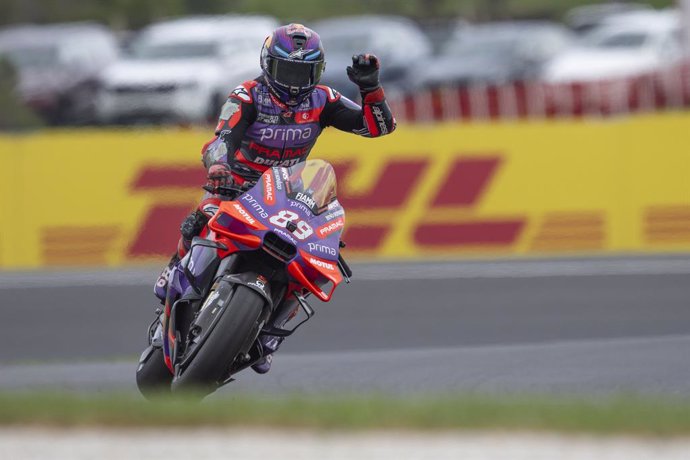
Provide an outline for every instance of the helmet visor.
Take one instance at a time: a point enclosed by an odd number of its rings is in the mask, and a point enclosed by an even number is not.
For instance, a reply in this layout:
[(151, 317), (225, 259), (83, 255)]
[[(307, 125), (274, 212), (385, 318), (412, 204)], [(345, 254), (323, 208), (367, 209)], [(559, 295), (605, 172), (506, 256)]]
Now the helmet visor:
[(283, 60), (283, 59), (270, 58), (268, 64), (268, 71), (271, 76), (277, 83), (290, 87), (298, 87), (302, 88), (315, 85), (319, 80), (323, 71), (323, 61), (311, 62)]

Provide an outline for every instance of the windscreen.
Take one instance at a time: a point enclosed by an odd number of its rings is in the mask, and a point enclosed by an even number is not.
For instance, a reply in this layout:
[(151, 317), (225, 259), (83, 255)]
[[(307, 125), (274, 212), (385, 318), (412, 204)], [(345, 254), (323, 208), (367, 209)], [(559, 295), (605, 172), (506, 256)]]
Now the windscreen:
[(288, 197), (301, 202), (311, 209), (314, 214), (318, 215), (327, 210), (329, 204), (335, 200), (337, 196), (337, 189), (336, 176), (333, 168), (328, 162), (321, 160), (308, 160), (288, 169), (288, 176), (287, 185)]

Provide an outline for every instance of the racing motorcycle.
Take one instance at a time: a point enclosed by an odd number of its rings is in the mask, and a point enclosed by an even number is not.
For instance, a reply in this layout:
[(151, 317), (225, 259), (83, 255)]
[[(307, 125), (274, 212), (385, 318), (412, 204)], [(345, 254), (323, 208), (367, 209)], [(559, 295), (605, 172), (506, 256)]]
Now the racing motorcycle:
[(310, 294), (325, 302), (330, 300), (336, 287), (344, 280), (349, 283), (352, 272), (340, 252), (345, 213), (336, 196), (336, 177), (332, 165), (322, 160), (309, 160), (289, 168), (274, 167), (267, 170), (250, 189), (224, 186), (206, 190), (226, 197), (199, 237), (193, 239), (189, 251), (169, 274), (167, 294), (163, 309), (156, 310), (157, 316), (148, 329), (148, 346), (141, 355), (135, 378), (139, 389), (146, 398), (168, 391), (191, 390), (201, 397), (232, 381), (237, 373), (259, 362), (273, 351), (265, 345), (268, 339), (288, 337), (315, 314), (307, 299)]

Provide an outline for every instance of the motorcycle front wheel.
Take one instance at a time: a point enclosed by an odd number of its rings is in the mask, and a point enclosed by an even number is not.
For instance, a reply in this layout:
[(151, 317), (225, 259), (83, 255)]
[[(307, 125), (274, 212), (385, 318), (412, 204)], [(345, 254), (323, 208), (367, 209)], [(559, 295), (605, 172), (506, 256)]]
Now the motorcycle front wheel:
[(198, 396), (202, 397), (215, 391), (251, 334), (261, 314), (265, 300), (261, 296), (251, 289), (241, 285), (237, 285), (228, 306), (221, 311), (221, 316), (196, 354), (189, 365), (177, 376), (173, 380), (171, 388), (173, 392), (187, 391)]
[(140, 362), (136, 374), (136, 380), (137, 386), (140, 392), (146, 399), (150, 400), (156, 397), (170, 392), (170, 386), (173, 379), (173, 375), (164, 363), (163, 350), (160, 348), (153, 348), (145, 359)]

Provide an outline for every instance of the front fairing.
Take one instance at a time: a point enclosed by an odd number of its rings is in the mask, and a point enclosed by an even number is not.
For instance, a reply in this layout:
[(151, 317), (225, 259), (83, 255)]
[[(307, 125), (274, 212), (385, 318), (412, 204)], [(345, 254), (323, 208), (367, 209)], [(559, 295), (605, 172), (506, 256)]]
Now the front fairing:
[[(310, 160), (292, 168), (275, 167), (267, 170), (253, 187), (233, 201), (221, 203), (220, 210), (210, 223), (211, 229), (220, 232), (232, 232), (230, 238), (237, 243), (239, 250), (256, 249), (264, 243), (267, 234), (272, 233), (295, 248), (294, 254), (283, 259), (293, 277), (300, 278), (298, 271), (319, 286), (333, 283), (330, 292), (315, 292), (323, 300), (329, 299), (336, 285), (343, 281), (338, 266), (340, 241), (345, 222), (345, 211), (336, 198), (335, 176), (330, 165), (322, 160)], [(250, 244), (244, 245), (240, 236), (244, 239), (250, 238)]]

